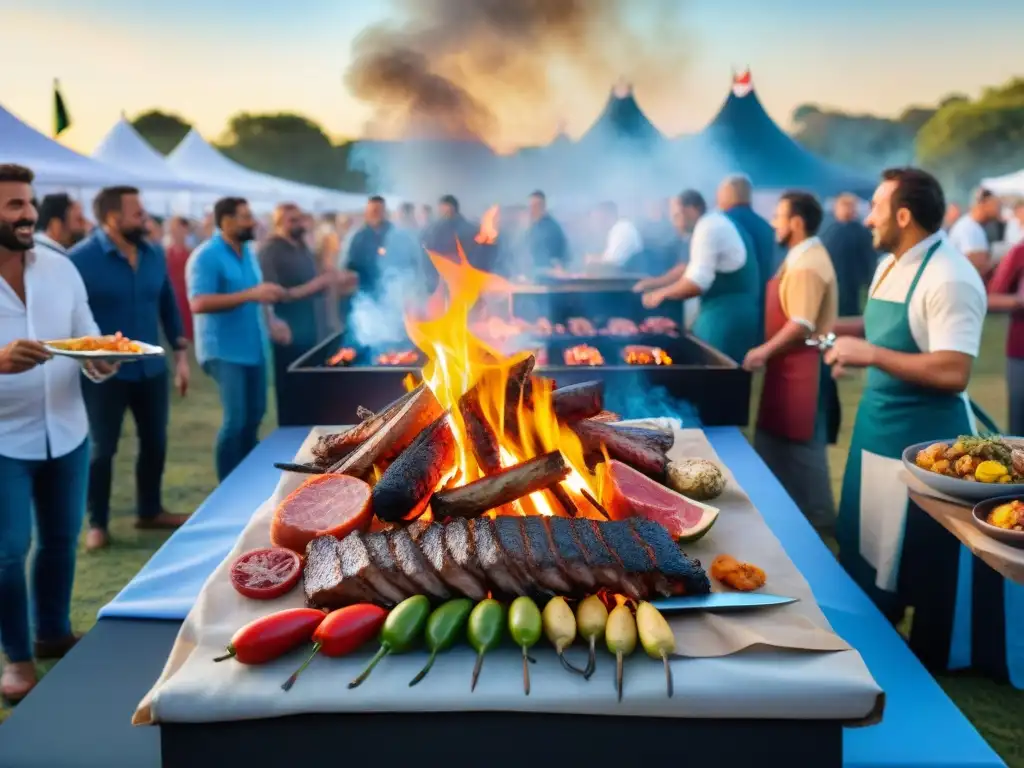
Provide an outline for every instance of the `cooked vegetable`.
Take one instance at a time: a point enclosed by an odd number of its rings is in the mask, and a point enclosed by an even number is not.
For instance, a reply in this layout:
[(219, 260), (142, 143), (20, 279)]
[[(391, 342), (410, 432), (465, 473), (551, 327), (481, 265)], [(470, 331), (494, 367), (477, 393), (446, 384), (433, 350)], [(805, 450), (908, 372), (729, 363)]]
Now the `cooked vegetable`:
[(384, 609), (378, 606), (364, 603), (347, 606), (329, 613), (312, 635), (314, 643), (313, 651), (296, 671), (286, 681), (281, 688), (287, 692), (295, 683), (298, 677), (306, 668), (318, 653), (334, 658), (346, 655), (356, 650), (375, 636), (383, 625), (388, 615)]
[(528, 597), (522, 596), (515, 599), (510, 606), (508, 620), (510, 634), (514, 642), (522, 648), (524, 693), (529, 696), (530, 684), (528, 664), (529, 660), (528, 650), (538, 642), (542, 634), (542, 618), (541, 613), (534, 601)]
[(667, 694), (670, 699), (673, 695), (673, 680), (669, 657), (675, 650), (675, 636), (670, 626), (664, 617), (653, 605), (645, 601), (639, 603), (636, 613), (636, 623), (640, 642), (646, 653), (653, 659), (662, 659), (666, 678)]
[(475, 690), (484, 659), (485, 654), (498, 646), (502, 638), (505, 624), (505, 612), (503, 606), (495, 600), (489, 598), (479, 602), (469, 615), (468, 624), (468, 639), (470, 644), (477, 653), (477, 657), (473, 672), (471, 686), (471, 692)]
[(667, 471), (667, 485), (677, 492), (697, 501), (706, 501), (714, 499), (723, 492), (725, 485), (725, 478), (721, 470), (715, 463), (703, 458), (690, 458), (670, 462)]
[(274, 599), (287, 593), (297, 584), (301, 573), (301, 560), (298, 554), (288, 549), (277, 547), (269, 547), (249, 551), (238, 556), (231, 566), (230, 577), (232, 585), (238, 593), (251, 599), (266, 600)]
[(563, 597), (557, 596), (550, 599), (543, 610), (542, 617), (543, 628), (545, 635), (555, 648), (561, 664), (566, 670), (576, 674), (586, 675), (585, 670), (580, 670), (569, 662), (564, 655), (564, 650), (574, 642), (577, 632), (576, 620), (572, 611)]
[(992, 483), (999, 482), (1002, 477), (1007, 475), (1008, 471), (1007, 467), (997, 461), (991, 460), (981, 461), (975, 468), (974, 473), (976, 478), (979, 482), (988, 483)]
[(762, 569), (755, 565), (749, 563), (741, 562), (731, 555), (721, 554), (713, 560), (710, 571), (711, 576), (717, 580), (738, 591), (753, 591), (762, 587), (766, 582), (766, 574)]
[(627, 605), (622, 604), (615, 607), (609, 615), (605, 630), (605, 639), (608, 650), (616, 656), (616, 684), (618, 695), (618, 700), (622, 701), (623, 685), (623, 665), (624, 657), (630, 655), (635, 649), (637, 642), (637, 626), (632, 613)]
[(458, 598), (446, 602), (433, 611), (426, 622), (425, 641), (430, 654), (427, 662), (420, 672), (410, 681), (409, 686), (414, 686), (425, 677), (433, 665), (438, 653), (450, 649), (462, 634), (473, 606), (473, 602), (466, 598)]
[(1007, 530), (1011, 530), (1024, 531), (1024, 503), (1018, 500), (1015, 500), (1011, 502), (997, 506), (989, 513), (987, 521), (990, 525)]
[(579, 633), (589, 644), (589, 654), (587, 667), (584, 676), (588, 679), (596, 669), (596, 644), (604, 635), (605, 629), (609, 614), (607, 609), (599, 597), (595, 595), (591, 595), (579, 603), (576, 614), (577, 625)]
[(262, 664), (273, 660), (309, 641), (317, 627), (323, 622), (326, 614), (319, 610), (308, 608), (297, 608), (284, 610), (255, 620), (244, 626), (235, 633), (226, 649), (225, 655), (215, 658), (216, 663), (233, 657), (241, 663), (249, 665)]
[(1024, 449), (1012, 445), (1005, 440), (995, 437), (961, 436), (953, 444), (935, 443), (918, 452), (915, 458), (916, 465), (926, 470), (971, 482), (994, 483), (1024, 482)]
[(425, 595), (415, 595), (403, 601), (393, 608), (384, 621), (380, 636), (380, 648), (360, 675), (348, 684), (349, 689), (355, 688), (367, 679), (380, 660), (391, 653), (400, 654), (411, 649), (422, 633), (430, 612), (430, 601)]

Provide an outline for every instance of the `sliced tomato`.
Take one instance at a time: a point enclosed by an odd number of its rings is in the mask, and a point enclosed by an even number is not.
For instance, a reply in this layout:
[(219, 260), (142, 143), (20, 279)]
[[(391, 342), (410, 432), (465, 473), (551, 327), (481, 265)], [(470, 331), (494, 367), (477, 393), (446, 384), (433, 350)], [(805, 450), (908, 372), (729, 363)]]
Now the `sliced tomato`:
[(232, 564), (230, 575), (232, 586), (242, 595), (249, 598), (263, 600), (273, 599), (285, 594), (295, 587), (301, 574), (301, 559), (298, 554), (288, 549), (277, 547), (252, 550), (241, 555)]

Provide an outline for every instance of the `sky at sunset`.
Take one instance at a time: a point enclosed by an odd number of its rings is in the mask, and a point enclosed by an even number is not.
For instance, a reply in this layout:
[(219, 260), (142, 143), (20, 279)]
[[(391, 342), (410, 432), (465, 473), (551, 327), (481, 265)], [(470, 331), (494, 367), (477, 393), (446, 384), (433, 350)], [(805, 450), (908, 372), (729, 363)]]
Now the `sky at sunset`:
[[(95, 0), (34, 0), (0, 9), (4, 41), (0, 49), (0, 104), (48, 134), (52, 119), (52, 80), (58, 77), (74, 126), (61, 139), (77, 150), (90, 152), (123, 111), (130, 116), (154, 107), (181, 114), (209, 138), (218, 138), (229, 116), (237, 112), (296, 111), (315, 119), (335, 138), (359, 136), (371, 112), (348, 93), (342, 82), (353, 38), (391, 11), (386, 0), (215, 0)], [(984, 87), (1024, 73), (1024, 3), (1019, 0), (975, 0), (971, 3), (948, 0), (848, 0), (841, 2), (802, 0), (682, 0), (690, 62), (679, 74), (676, 97), (644, 101), (644, 82), (635, 82), (638, 99), (655, 123), (670, 135), (699, 129), (712, 117), (728, 90), (731, 68), (751, 65), (758, 94), (774, 118), (786, 125), (794, 107), (807, 101), (854, 111), (895, 114), (911, 103), (931, 103), (953, 90), (975, 96)], [(564, 119), (570, 135), (582, 133), (601, 109), (608, 93), (574, 94)], [(552, 136), (555, 125), (537, 125), (531, 135), (504, 136), (510, 142), (543, 142)]]

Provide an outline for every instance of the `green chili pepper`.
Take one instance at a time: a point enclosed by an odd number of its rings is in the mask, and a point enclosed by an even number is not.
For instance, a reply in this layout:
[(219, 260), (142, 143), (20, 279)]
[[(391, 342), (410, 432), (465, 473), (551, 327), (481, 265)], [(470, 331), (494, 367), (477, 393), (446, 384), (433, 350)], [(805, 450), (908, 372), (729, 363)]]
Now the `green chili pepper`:
[(403, 601), (393, 608), (386, 618), (380, 634), (380, 648), (360, 675), (348, 684), (348, 689), (355, 688), (367, 679), (379, 661), (391, 653), (401, 654), (411, 649), (422, 633), (430, 612), (430, 601), (425, 595), (416, 595)]
[(530, 689), (530, 684), (528, 664), (529, 660), (528, 650), (539, 641), (542, 634), (542, 615), (535, 602), (528, 597), (522, 596), (515, 599), (510, 606), (508, 620), (510, 633), (514, 641), (522, 648), (523, 662), (524, 694), (529, 695)]
[(421, 681), (431, 669), (438, 653), (449, 650), (461, 636), (474, 603), (465, 597), (451, 600), (443, 604), (433, 611), (426, 623), (425, 640), (430, 653), (427, 663), (409, 684), (410, 688)]
[(468, 639), (470, 644), (477, 653), (477, 657), (472, 675), (471, 692), (475, 689), (482, 666), (485, 654), (499, 645), (503, 635), (505, 620), (505, 611), (503, 606), (495, 600), (488, 598), (477, 604), (470, 614), (468, 622)]

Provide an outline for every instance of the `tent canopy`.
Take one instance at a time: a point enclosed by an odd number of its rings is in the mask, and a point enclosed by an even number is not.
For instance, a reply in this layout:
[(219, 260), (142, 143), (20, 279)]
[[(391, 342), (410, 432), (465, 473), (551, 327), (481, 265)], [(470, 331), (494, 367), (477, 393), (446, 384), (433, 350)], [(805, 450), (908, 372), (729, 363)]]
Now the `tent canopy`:
[(30, 167), (36, 175), (36, 185), (45, 188), (95, 188), (117, 184), (129, 184), (142, 185), (144, 181), (138, 175), (79, 154), (33, 129), (13, 114), (0, 106), (0, 163), (14, 163)]
[(822, 159), (803, 148), (780, 128), (765, 111), (753, 88), (750, 71), (734, 76), (732, 90), (718, 114), (702, 132), (684, 141), (695, 168), (709, 163), (725, 167), (714, 168), (715, 172), (742, 172), (749, 176), (754, 186), (763, 189), (802, 189), (823, 196), (833, 196), (845, 192), (851, 192), (862, 197), (870, 197), (876, 185), (875, 181)]
[(664, 136), (654, 125), (642, 110), (636, 100), (631, 85), (624, 83), (617, 86), (612, 92), (603, 110), (589, 130), (577, 142), (582, 146), (627, 144), (648, 147), (665, 140)]
[(205, 141), (193, 128), (167, 158), (167, 165), (180, 176), (244, 197), (252, 201), (276, 203), (286, 201), (292, 201), (304, 208), (318, 212), (353, 210), (361, 207), (365, 201), (364, 196), (341, 192), (285, 180), (249, 169), (225, 156)]
[(93, 158), (114, 167), (123, 169), (145, 179), (144, 186), (151, 187), (154, 181), (164, 187), (195, 191), (222, 192), (217, 188), (213, 188), (206, 184), (189, 179), (176, 171), (168, 164), (167, 160), (146, 141), (125, 118), (121, 117), (92, 153)]
[(981, 186), (1000, 196), (1017, 196), (1024, 197), (1024, 169), (1016, 172), (998, 177), (988, 178), (982, 181)]

